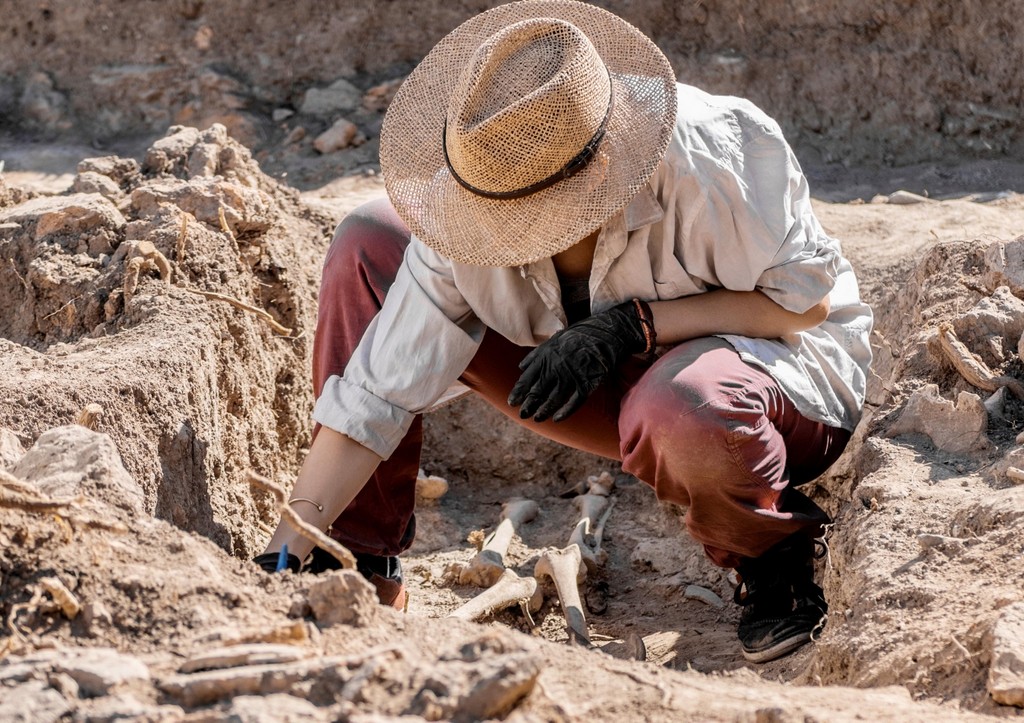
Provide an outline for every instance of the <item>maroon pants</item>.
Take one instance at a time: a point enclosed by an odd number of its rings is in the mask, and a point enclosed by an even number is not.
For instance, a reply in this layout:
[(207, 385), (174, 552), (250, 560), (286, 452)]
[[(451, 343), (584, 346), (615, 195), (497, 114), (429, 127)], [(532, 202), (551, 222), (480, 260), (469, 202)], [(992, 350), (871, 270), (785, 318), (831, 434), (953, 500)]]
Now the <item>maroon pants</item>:
[[(793, 487), (818, 477), (836, 460), (850, 438), (849, 432), (804, 418), (768, 373), (744, 362), (728, 343), (716, 337), (695, 339), (679, 344), (649, 366), (631, 359), (615, 378), (601, 385), (578, 412), (562, 422), (522, 420), (506, 400), (519, 374), (518, 364), (528, 351), (490, 330), (460, 380), (506, 416), (548, 438), (622, 463), (622, 468), (652, 486), (659, 499), (687, 507), (686, 526), (715, 564), (734, 568), (743, 557), (757, 557), (792, 533), (819, 534), (828, 517), (817, 505)], [(366, 203), (347, 217), (339, 227), (325, 260), (314, 349), (313, 375), (317, 397), (330, 375), (341, 374), (367, 326), (377, 313), (396, 274), (410, 233), (386, 200)], [(404, 440), (332, 526), (331, 535), (356, 552), (394, 556), (411, 546), (415, 532), (415, 484), (422, 442), (422, 425), (417, 417)]]

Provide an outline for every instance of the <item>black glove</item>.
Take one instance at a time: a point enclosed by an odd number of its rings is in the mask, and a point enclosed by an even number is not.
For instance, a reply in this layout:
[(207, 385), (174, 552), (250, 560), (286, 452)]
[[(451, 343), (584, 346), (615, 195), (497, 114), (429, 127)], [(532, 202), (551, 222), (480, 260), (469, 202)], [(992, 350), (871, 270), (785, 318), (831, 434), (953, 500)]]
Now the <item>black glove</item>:
[(652, 351), (654, 343), (654, 332), (649, 310), (643, 302), (629, 301), (584, 319), (557, 333), (529, 353), (518, 366), (524, 371), (512, 389), (508, 401), (511, 406), (520, 406), (520, 418), (532, 417), (539, 423), (551, 417), (558, 423), (579, 409), (593, 390), (630, 355)]
[[(277, 572), (277, 567), (279, 559), (279, 552), (259, 554), (252, 560), (266, 572), (271, 573)], [(299, 573), (301, 566), (301, 560), (296, 556), (287, 553), (286, 560), (286, 568), (294, 572)]]

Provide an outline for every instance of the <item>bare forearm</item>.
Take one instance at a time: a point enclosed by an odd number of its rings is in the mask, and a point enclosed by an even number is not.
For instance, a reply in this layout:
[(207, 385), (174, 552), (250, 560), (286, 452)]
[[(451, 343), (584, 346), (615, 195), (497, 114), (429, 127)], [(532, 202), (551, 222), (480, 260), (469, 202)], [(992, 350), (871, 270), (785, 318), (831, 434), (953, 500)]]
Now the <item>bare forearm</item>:
[(829, 310), (828, 298), (803, 314), (788, 311), (758, 291), (743, 292), (721, 289), (673, 300), (650, 303), (659, 344), (675, 344), (689, 339), (719, 334), (733, 334), (757, 338), (773, 338), (815, 327), (827, 318)]
[[(291, 495), (292, 501), (301, 498), (314, 502), (296, 502), (291, 506), (303, 519), (321, 530), (325, 530), (351, 502), (366, 483), (382, 459), (378, 455), (348, 437), (328, 428), (321, 428), (303, 464)], [(281, 521), (267, 547), (267, 552), (278, 552), (286, 543), (290, 553), (302, 559), (310, 552), (312, 545), (298, 534), (285, 522)]]

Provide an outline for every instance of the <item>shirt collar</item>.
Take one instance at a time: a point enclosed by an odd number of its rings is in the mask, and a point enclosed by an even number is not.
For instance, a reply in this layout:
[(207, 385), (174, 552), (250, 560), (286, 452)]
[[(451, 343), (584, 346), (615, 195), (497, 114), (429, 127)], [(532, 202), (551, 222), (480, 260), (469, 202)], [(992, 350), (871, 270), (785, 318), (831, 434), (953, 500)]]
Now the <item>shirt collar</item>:
[(650, 183), (646, 183), (624, 209), (626, 229), (629, 233), (644, 226), (659, 222), (664, 216), (664, 210), (659, 203)]

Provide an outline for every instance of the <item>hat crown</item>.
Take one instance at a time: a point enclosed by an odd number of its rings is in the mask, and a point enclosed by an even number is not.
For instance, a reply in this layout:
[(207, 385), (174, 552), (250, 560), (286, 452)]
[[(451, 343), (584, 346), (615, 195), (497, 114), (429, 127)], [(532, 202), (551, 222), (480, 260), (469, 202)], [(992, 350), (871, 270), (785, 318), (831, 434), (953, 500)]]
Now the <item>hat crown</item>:
[(444, 143), (451, 169), (467, 184), (490, 193), (508, 193), (531, 186), (559, 172), (585, 149), (606, 118), (611, 100), (611, 81), (607, 68), (587, 36), (575, 26), (563, 20), (542, 17), (519, 21), (500, 30), (481, 43), (458, 79), (448, 107)]

